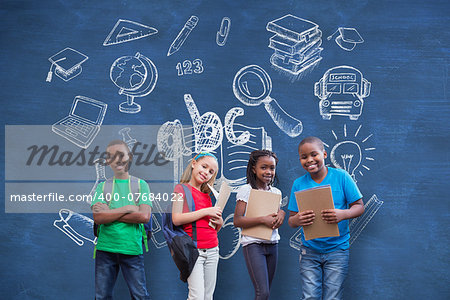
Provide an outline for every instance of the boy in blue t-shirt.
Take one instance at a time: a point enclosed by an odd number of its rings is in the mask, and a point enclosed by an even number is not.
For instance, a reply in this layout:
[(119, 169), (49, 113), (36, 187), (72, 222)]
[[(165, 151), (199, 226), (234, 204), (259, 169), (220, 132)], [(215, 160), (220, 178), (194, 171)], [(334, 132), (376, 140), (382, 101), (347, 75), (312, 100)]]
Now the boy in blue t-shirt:
[(343, 299), (343, 284), (348, 271), (349, 250), (349, 237), (350, 239), (348, 220), (359, 216), (365, 212), (361, 194), (357, 186), (349, 174), (344, 170), (326, 167), (324, 161), (327, 155), (322, 141), (316, 137), (307, 137), (301, 141), (298, 148), (301, 165), (308, 173), (294, 181), (291, 192), (288, 208), (291, 212), (287, 223), (292, 227), (312, 225), (316, 216), (312, 210), (299, 212), (296, 199), (295, 192), (318, 186), (330, 185), (335, 209), (328, 209), (320, 212), (320, 217), (328, 223), (338, 223), (339, 237), (318, 238), (306, 241), (303, 234), (300, 258), (300, 275), (302, 290), (302, 299)]

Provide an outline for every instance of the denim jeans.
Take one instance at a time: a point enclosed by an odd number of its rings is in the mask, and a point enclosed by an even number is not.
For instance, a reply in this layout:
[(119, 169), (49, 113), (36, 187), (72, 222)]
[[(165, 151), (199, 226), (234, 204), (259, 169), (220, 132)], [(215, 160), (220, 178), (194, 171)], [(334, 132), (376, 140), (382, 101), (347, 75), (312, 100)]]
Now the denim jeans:
[(112, 295), (114, 286), (120, 269), (127, 284), (130, 292), (131, 299), (143, 299), (148, 300), (150, 297), (147, 291), (144, 267), (144, 260), (143, 255), (128, 255), (97, 250), (96, 249), (95, 270), (95, 296), (96, 300), (102, 300), (113, 299)]
[(243, 247), (243, 252), (249, 274), (251, 278), (255, 291), (255, 300), (269, 299), (271, 284), (276, 270), (278, 255), (278, 244), (251, 243)]
[(308, 300), (316, 300), (320, 299), (329, 300), (338, 300), (343, 299), (343, 284), (348, 272), (349, 250), (338, 250), (328, 253), (320, 253), (302, 245), (300, 253), (300, 272), (301, 286), (303, 291), (301, 299)]
[(195, 265), (188, 279), (188, 285), (189, 291), (188, 300), (212, 300), (216, 284), (218, 262), (219, 260), (219, 250), (218, 246), (213, 248), (205, 249), (198, 249), (199, 255)]

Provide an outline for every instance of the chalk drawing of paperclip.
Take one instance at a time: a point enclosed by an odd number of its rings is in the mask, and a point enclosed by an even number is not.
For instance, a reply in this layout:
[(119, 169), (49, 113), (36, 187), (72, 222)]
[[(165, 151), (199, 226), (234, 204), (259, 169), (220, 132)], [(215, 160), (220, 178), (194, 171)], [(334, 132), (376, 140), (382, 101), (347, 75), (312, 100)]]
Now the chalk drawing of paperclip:
[[(257, 106), (263, 103), (266, 110), (276, 125), (290, 137), (295, 137), (301, 134), (303, 130), (302, 122), (288, 114), (288, 113), (281, 108), (277, 101), (270, 96), (272, 88), (271, 78), (265, 70), (259, 66), (255, 65), (249, 65), (240, 69), (236, 74), (233, 83), (233, 91), (236, 98), (244, 104), (248, 106)], [(263, 91), (260, 94), (259, 91)]]
[(93, 234), (93, 220), (85, 216), (67, 209), (61, 209), (59, 212), (60, 219), (54, 221), (53, 225), (60, 230), (76, 243), (79, 246), (83, 246), (86, 241), (92, 242), (95, 246), (97, 239)]
[(226, 43), (230, 30), (231, 26), (231, 22), (230, 18), (226, 17), (224, 17), (221, 22), (220, 28), (216, 35), (216, 42), (218, 46), (224, 46)]
[(366, 226), (377, 212), (384, 202), (378, 199), (375, 193), (365, 205), (365, 210), (364, 214), (357, 218), (352, 220), (349, 225), (350, 229), (350, 237), (349, 244), (351, 245), (358, 237)]

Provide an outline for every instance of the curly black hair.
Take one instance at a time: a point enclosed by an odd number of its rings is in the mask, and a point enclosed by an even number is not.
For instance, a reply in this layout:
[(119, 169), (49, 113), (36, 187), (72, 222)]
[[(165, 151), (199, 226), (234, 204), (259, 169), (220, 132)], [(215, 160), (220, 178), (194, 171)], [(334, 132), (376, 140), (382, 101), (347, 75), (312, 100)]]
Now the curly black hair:
[[(253, 171), (253, 167), (257, 165), (256, 164), (260, 157), (266, 156), (273, 157), (275, 160), (276, 166), (278, 163), (278, 159), (275, 153), (269, 150), (255, 150), (250, 153), (249, 159), (246, 172), (247, 182), (253, 189), (257, 189), (258, 188), (256, 184), (256, 175)], [(275, 175), (274, 180), (269, 184), (273, 185), (274, 181), (278, 181), (276, 174)]]

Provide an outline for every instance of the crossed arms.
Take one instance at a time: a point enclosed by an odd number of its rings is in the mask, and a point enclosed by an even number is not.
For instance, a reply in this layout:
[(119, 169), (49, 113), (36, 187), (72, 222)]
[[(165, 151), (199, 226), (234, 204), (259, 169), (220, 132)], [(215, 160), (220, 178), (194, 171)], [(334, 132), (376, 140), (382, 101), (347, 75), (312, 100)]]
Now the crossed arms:
[(146, 223), (150, 220), (151, 210), (151, 206), (147, 204), (140, 204), (139, 206), (133, 205), (128, 205), (118, 208), (112, 209), (111, 210), (107, 204), (98, 202), (92, 206), (93, 216), (95, 223), (100, 224), (104, 224), (111, 223), (117, 221), (127, 223)]

